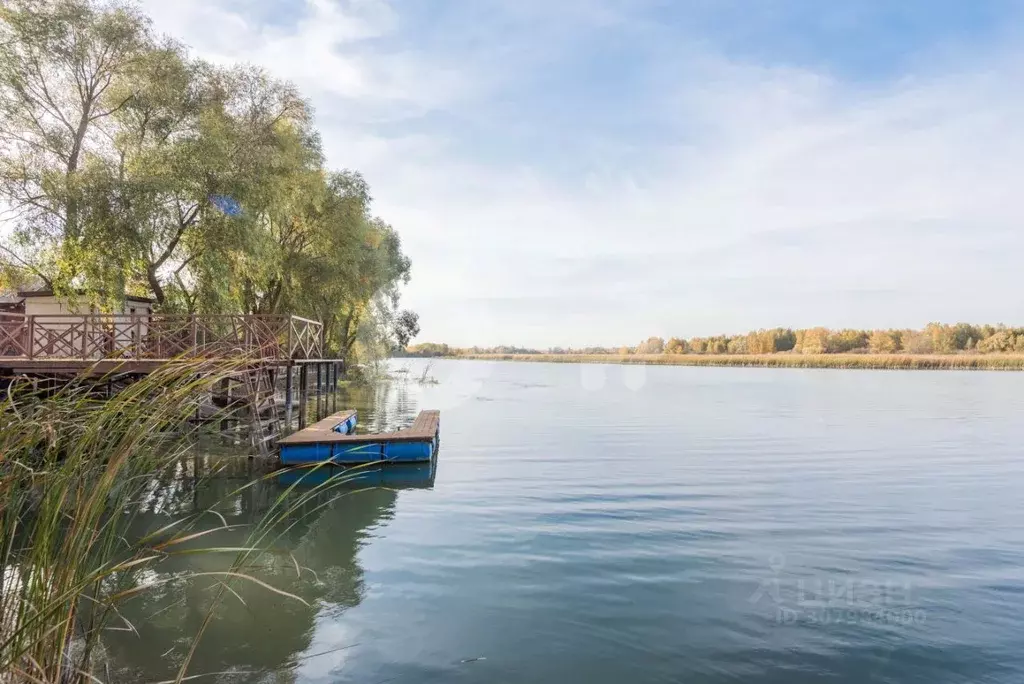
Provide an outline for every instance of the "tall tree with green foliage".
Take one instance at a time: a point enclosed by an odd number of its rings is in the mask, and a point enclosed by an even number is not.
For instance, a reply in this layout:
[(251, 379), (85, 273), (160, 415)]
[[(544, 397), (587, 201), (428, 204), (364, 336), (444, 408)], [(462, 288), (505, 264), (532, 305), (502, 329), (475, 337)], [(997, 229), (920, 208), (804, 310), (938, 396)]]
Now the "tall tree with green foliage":
[(94, 161), (105, 154), (113, 134), (112, 119), (130, 100), (133, 93), (122, 91), (114, 96), (115, 84), (142, 60), (152, 45), (148, 20), (132, 6), (75, 0), (6, 0), (0, 7), (0, 195), (10, 207), (16, 222), (16, 242), (4, 247), (5, 256), (53, 287), (103, 280), (118, 269), (116, 247), (100, 230), (91, 230), (101, 219), (90, 212), (92, 196), (108, 190), (97, 176)]
[(0, 253), (0, 285), (20, 285), (36, 280), (67, 294), (82, 288), (115, 300), (127, 293), (152, 295), (162, 311), (301, 315), (323, 321), (330, 350), (347, 353), (366, 326), (378, 326), (382, 337), (402, 346), (415, 331), (398, 309), (400, 287), (409, 280), (410, 265), (395, 229), (372, 214), (369, 185), (356, 171), (331, 172), (326, 168), (311, 108), (294, 87), (254, 67), (218, 67), (191, 58), (181, 44), (153, 37), (148, 19), (133, 6), (102, 0), (4, 0), (0, 14), (0, 199), (14, 210), (14, 234)]

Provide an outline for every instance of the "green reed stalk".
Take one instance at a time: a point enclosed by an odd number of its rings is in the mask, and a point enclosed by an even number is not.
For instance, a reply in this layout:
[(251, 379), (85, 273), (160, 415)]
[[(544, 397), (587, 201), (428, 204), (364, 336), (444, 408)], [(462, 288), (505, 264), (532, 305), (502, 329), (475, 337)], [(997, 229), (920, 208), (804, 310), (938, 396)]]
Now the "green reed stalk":
[[(197, 516), (188, 516), (141, 540), (125, 537), (141, 497), (155, 480), (166, 476), (192, 449), (197, 428), (188, 421), (202, 399), (222, 378), (245, 369), (243, 360), (234, 365), (192, 360), (172, 363), (107, 398), (99, 396), (108, 377), (96, 382), (83, 378), (47, 395), (27, 381), (16, 381), (0, 400), (0, 674), (0, 682), (97, 682), (101, 667), (102, 632), (113, 624), (130, 629), (120, 616), (117, 604), (148, 587), (137, 584), (138, 572), (182, 551), (178, 545), (206, 534), (195, 531)], [(262, 583), (243, 574), (244, 561), (256, 549), (243, 547), (236, 572), (224, 574), (228, 579)], [(254, 535), (256, 542), (267, 535)], [(277, 510), (275, 520), (285, 514)]]

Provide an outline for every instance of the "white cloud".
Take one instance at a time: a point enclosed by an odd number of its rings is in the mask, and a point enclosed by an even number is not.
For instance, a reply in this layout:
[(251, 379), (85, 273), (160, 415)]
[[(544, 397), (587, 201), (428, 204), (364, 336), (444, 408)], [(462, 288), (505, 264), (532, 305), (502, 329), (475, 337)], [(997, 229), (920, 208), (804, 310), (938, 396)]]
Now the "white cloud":
[[(1024, 98), (1017, 93), (1021, 63), (1017, 54), (978, 55), (963, 72), (915, 73), (865, 86), (811, 70), (734, 62), (712, 52), (661, 46), (655, 54), (669, 58), (636, 67), (648, 82), (624, 101), (578, 94), (594, 113), (553, 131), (522, 97), (575, 105), (557, 90), (580, 85), (546, 76), (538, 53), (553, 66), (570, 57), (557, 46), (539, 44), (531, 57), (529, 35), (494, 33), (452, 49), (416, 47), (401, 11), (376, 2), (344, 6), (310, 0), (296, 22), (273, 26), (253, 23), (218, 4), (188, 2), (152, 5), (158, 27), (180, 36), (212, 60), (251, 60), (295, 81), (315, 99), (330, 163), (364, 170), (374, 189), (378, 212), (400, 229), (415, 267), (405, 302), (422, 313), (423, 338), (454, 343), (614, 344), (657, 334), (704, 334), (771, 325), (917, 325), (932, 319), (1010, 320), (1024, 303), (1013, 255), (1024, 247), (1020, 160), (1024, 159)], [(569, 23), (554, 31), (539, 25), (538, 36), (573, 30)], [(487, 35), (488, 25), (474, 22), (473, 36)], [(599, 23), (604, 32), (617, 15), (605, 13)], [(614, 127), (600, 115), (614, 113)]]
[(283, 6), (280, 24), (261, 21), (251, 11), (243, 13), (225, 3), (200, 0), (143, 0), (142, 5), (154, 20), (157, 29), (185, 41), (199, 56), (217, 63), (251, 63), (265, 67), (277, 76), (294, 82), (307, 94), (317, 99), (337, 96), (360, 101), (360, 107), (353, 115), (380, 114), (383, 105), (424, 108), (440, 103), (458, 88), (453, 72), (447, 69), (431, 70), (420, 68), (415, 57), (398, 52), (371, 55), (361, 46), (367, 41), (388, 35), (395, 28), (395, 17), (389, 5), (381, 0), (365, 0), (344, 5), (332, 0), (305, 0)]
[[(542, 343), (628, 340), (648, 331), (664, 334), (740, 330), (759, 325), (916, 325), (931, 319), (1007, 319), (1024, 303), (1015, 266), (1004, 257), (1023, 247), (1019, 160), (1024, 159), (1023, 108), (1009, 77), (985, 83), (967, 75), (853, 98), (837, 84), (824, 88), (800, 76), (759, 93), (745, 78), (717, 82), (706, 108), (721, 121), (708, 138), (685, 149), (651, 150), (649, 169), (628, 169), (573, 190), (556, 181), (535, 183), (505, 169), (461, 170), (456, 166), (433, 166), (416, 182), (392, 189), (398, 226), (430, 225), (429, 235), (450, 237), (419, 262), (425, 270), (454, 251), (463, 260), (438, 283), (432, 278), (409, 298), (425, 312), (427, 334), (438, 318), (451, 331), (460, 299), (482, 295), (496, 314), (468, 338), (519, 341), (516, 326), (529, 319), (540, 322), (529, 341)], [(629, 267), (579, 281), (559, 277), (567, 259), (586, 265), (603, 256)], [(602, 297), (605, 302), (581, 303), (576, 328), (561, 323), (570, 307), (549, 315), (542, 298)], [(501, 324), (502, 298), (535, 297), (535, 316), (518, 315), (512, 324)], [(472, 191), (450, 187), (450, 180), (472, 178)], [(622, 308), (628, 308), (639, 329), (623, 324)]]

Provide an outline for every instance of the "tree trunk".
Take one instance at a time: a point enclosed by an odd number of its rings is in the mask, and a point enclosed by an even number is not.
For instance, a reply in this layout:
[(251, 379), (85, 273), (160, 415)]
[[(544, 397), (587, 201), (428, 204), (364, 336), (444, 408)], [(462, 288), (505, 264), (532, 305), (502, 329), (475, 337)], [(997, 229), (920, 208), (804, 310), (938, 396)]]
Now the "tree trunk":
[(157, 267), (151, 264), (147, 268), (147, 278), (149, 286), (153, 294), (157, 304), (162, 306), (165, 303), (166, 295), (162, 285), (159, 280), (157, 273)]
[(357, 337), (359, 320), (359, 315), (354, 311), (344, 318), (344, 322), (341, 328), (340, 350), (343, 357), (347, 357)]
[(83, 103), (83, 109), (77, 129), (74, 133), (72, 147), (68, 157), (65, 180), (67, 196), (67, 206), (65, 226), (65, 235), (77, 239), (80, 235), (79, 222), (78, 218), (79, 212), (77, 190), (72, 187), (75, 183), (74, 178), (77, 172), (82, 149), (87, 132), (93, 103), (90, 95), (88, 99)]

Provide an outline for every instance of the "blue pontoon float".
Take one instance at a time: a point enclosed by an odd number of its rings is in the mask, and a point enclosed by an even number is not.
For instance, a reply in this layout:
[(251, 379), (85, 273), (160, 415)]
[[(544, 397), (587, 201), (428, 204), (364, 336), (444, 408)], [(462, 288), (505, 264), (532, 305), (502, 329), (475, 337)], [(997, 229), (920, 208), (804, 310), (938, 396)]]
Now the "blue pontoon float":
[(278, 441), (281, 462), (286, 465), (297, 465), (329, 462), (340, 465), (351, 465), (371, 463), (413, 463), (430, 462), (436, 454), (439, 447), (440, 411), (421, 411), (410, 427), (395, 432), (374, 434), (354, 434), (358, 414), (353, 410), (348, 410), (333, 415)]
[(274, 475), (278, 483), (284, 486), (319, 487), (336, 478), (337, 486), (344, 488), (357, 489), (369, 487), (379, 487), (408, 489), (433, 487), (437, 463), (436, 459), (429, 462), (369, 464), (353, 466), (338, 466), (320, 464), (286, 468)]

